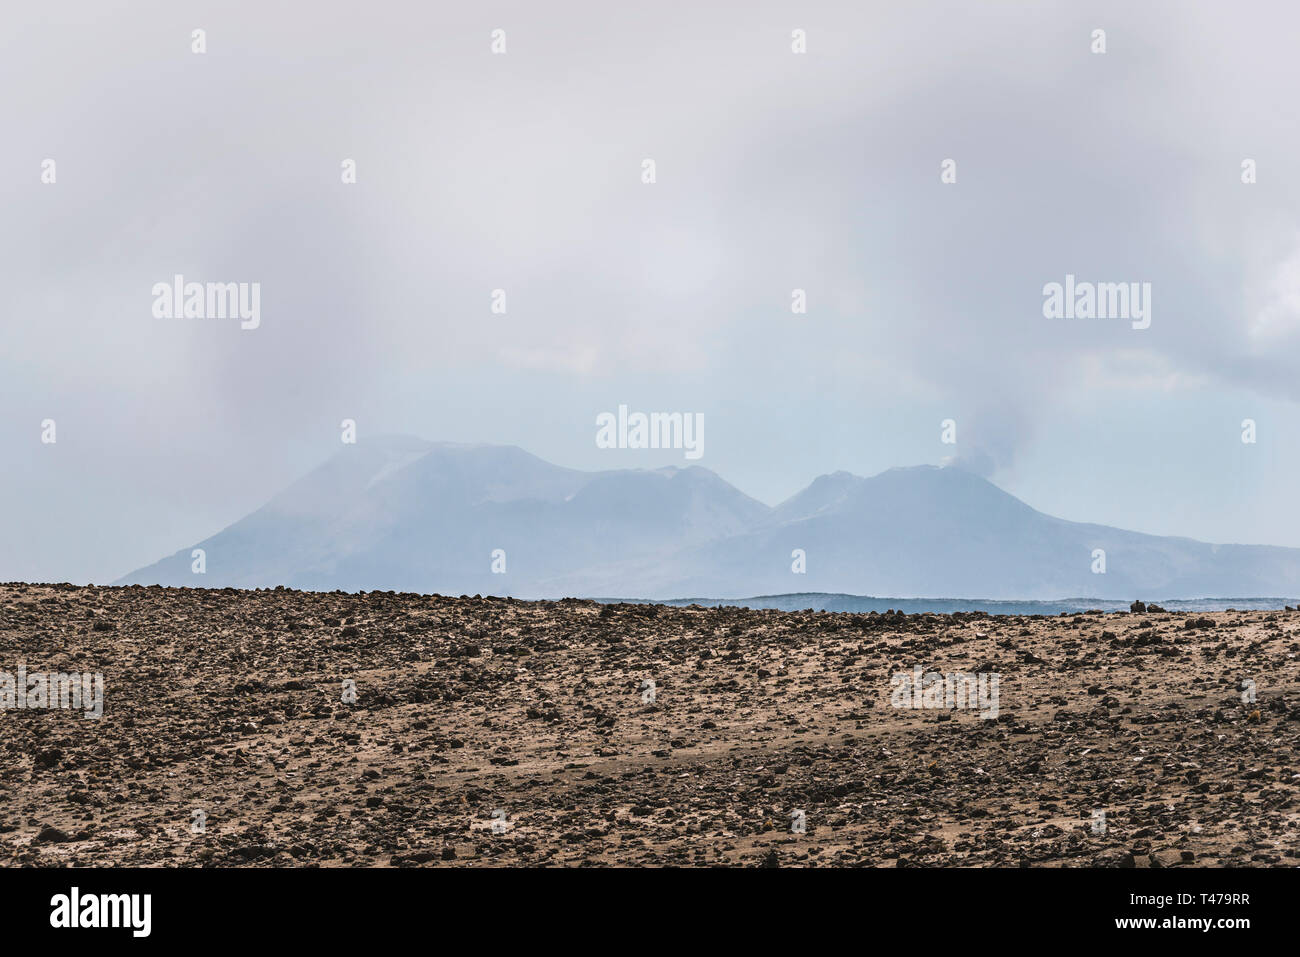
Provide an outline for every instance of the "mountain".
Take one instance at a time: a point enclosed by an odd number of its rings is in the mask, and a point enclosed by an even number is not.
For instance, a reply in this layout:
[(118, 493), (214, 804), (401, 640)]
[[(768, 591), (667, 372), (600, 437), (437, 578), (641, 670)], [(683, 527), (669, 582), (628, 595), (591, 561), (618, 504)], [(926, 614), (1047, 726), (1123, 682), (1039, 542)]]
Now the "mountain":
[[(676, 550), (740, 533), (764, 518), (769, 510), (702, 467), (584, 472), (555, 466), (515, 447), (434, 443), (403, 436), (385, 436), (347, 448), (242, 520), (192, 547), (205, 551), (206, 574), (193, 574), (190, 547), (124, 577), (118, 584), (160, 584), (214, 587), (264, 587), (278, 584), (305, 589), (387, 589), (424, 592), (559, 595), (556, 579), (576, 575), (618, 587), (630, 582), (608, 572), (629, 563), (666, 560)], [(505, 550), (506, 574), (491, 572), (492, 552)]]
[[(960, 469), (926, 466), (892, 469), (868, 479), (843, 472), (822, 476), (778, 507), (768, 508), (702, 467), (585, 472), (552, 465), (516, 447), (435, 443), (404, 436), (386, 436), (348, 447), (248, 516), (209, 538), (124, 577), (117, 584), (364, 590), (513, 595), (519, 597), (721, 597), (815, 591), (863, 595), (1013, 599), (1252, 596), (1300, 594), (1300, 548), (1213, 544), (1061, 520), (1039, 512), (984, 479)], [(205, 550), (206, 574), (191, 572), (191, 548)], [(1106, 573), (1094, 574), (1094, 549), (1105, 550)], [(505, 574), (492, 573), (493, 554), (504, 550)], [(806, 573), (792, 572), (794, 550), (805, 554)]]
[[(922, 466), (893, 469), (867, 479), (841, 474), (823, 477), (776, 509), (768, 522), (730, 539), (687, 551), (680, 559), (677, 576), (660, 587), (676, 595), (756, 595), (804, 591), (908, 597), (966, 597), (992, 599), (1120, 598), (1285, 595), (1300, 593), (1300, 549), (1201, 543), (1190, 539), (1147, 535), (1099, 525), (1070, 522), (1044, 515), (980, 477), (960, 469)], [(804, 549), (807, 565), (806, 575), (790, 574), (792, 550)], [(1106, 573), (1093, 574), (1094, 549), (1105, 550)], [(734, 590), (737, 577), (746, 584), (742, 593)]]

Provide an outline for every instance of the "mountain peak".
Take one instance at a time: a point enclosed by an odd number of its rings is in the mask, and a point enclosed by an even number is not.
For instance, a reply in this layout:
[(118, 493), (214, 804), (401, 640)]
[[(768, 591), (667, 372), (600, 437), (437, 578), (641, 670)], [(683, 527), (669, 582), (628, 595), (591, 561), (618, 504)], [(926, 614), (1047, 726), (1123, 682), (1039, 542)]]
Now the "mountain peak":
[[(399, 590), (420, 592), (508, 594), (522, 597), (617, 596), (642, 599), (803, 592), (998, 599), (1115, 598), (1142, 594), (1176, 598), (1213, 594), (1284, 595), (1300, 591), (1300, 549), (1210, 545), (1058, 520), (1042, 514), (973, 472), (950, 466), (921, 465), (888, 469), (867, 479), (842, 470), (822, 475), (775, 509), (757, 502), (702, 465), (590, 472), (556, 466), (516, 446), (438, 442), (397, 434), (360, 438), (244, 519), (196, 545), (206, 551), (206, 573), (193, 573), (189, 546), (120, 580), (122, 584)], [(1094, 573), (1097, 550), (1107, 556), (1106, 574)]]

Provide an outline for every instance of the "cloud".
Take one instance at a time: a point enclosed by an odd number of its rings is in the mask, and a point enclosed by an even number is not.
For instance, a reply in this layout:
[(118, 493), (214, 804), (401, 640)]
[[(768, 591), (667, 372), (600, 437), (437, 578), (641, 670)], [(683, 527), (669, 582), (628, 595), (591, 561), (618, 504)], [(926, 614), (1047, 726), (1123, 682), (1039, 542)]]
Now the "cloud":
[[(685, 25), (656, 8), (500, 3), (488, 23), (472, 6), (315, 4), (308, 19), (284, 7), (234, 3), (196, 14), (159, 1), (114, 11), (87, 0), (60, 6), (60, 20), (24, 8), (8, 13), (0, 79), (35, 78), (9, 107), (0, 188), (7, 216), (0, 251), (9, 269), (0, 344), (15, 470), (0, 480), (0, 492), (82, 512), (66, 521), (102, 525), (94, 546), (69, 531), (43, 544), (10, 524), (0, 577), (15, 577), (42, 550), (44, 567), (119, 570), (157, 556), (140, 553), (199, 538), (330, 453), (338, 419), (359, 416), (368, 431), (418, 430), (432, 438), (521, 442), (557, 461), (590, 454), (591, 416), (618, 401), (707, 411), (718, 467), (743, 488), (776, 499), (811, 472), (934, 461), (937, 415), (959, 420), (962, 466), (1008, 478), (1059, 406), (1085, 407), (1113, 394), (1248, 389), (1270, 397), (1298, 398), (1290, 351), (1300, 310), (1299, 193), (1285, 180), (1300, 147), (1291, 101), (1300, 69), (1288, 50), (1300, 12), (1270, 5), (1238, 11), (1180, 4), (1006, 5), (994, 15), (965, 3), (776, 6), (706, 1)], [(262, 282), (263, 328), (251, 333), (194, 322), (153, 320), (149, 288), (178, 272), (203, 280)], [(1153, 327), (1043, 319), (1041, 287), (1066, 276), (1153, 283)], [(97, 443), (70, 444), (62, 455), (102, 482), (71, 507), (19, 473), (37, 474), (29, 423), (51, 413)], [(210, 53), (189, 53), (189, 32), (201, 19)], [(491, 56), (488, 30), (507, 30), (509, 55)], [(1097, 22), (1108, 28), (1108, 54), (1087, 52)], [(1239, 183), (1242, 157), (1258, 159), (1260, 183)], [(39, 161), (57, 159), (58, 185), (39, 184)], [(790, 53), (792, 27), (808, 29), (808, 55)], [(491, 290), (508, 290), (508, 315), (490, 313)], [(789, 312), (792, 289), (808, 292), (808, 315)], [(358, 184), (338, 181), (343, 158), (357, 160)], [(943, 159), (957, 160), (957, 183), (939, 182)], [(657, 161), (657, 183), (639, 181), (646, 157)], [(196, 527), (172, 527), (188, 507)]]

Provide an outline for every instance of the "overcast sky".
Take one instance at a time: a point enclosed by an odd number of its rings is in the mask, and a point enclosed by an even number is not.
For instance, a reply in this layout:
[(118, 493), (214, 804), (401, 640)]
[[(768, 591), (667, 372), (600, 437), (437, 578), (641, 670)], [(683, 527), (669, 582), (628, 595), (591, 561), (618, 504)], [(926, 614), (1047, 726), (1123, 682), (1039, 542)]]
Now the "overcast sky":
[[(1300, 545), (1300, 415), (1300, 127), (1295, 123), (1300, 9), (1278, 3), (729, 3), (115, 2), (4, 5), (0, 35), (0, 275), (0, 579), (105, 582), (226, 527), (340, 448), (339, 421), (355, 418), (360, 437), (402, 431), (432, 439), (517, 444), (557, 464), (589, 469), (699, 463), (770, 504), (834, 469), (863, 473), (956, 457), (1037, 508), (1062, 517), (1214, 541)], [(705, 456), (597, 449), (594, 417), (618, 407), (704, 413)], [(154, 317), (152, 287), (180, 273), (188, 280), (261, 283), (261, 324)], [(1043, 317), (1044, 284), (1080, 280), (1151, 283), (1151, 323)], [(957, 445), (939, 442), (944, 418), (957, 420)], [(790, 313), (794, 288), (807, 290), (808, 314)], [(57, 443), (41, 444), (41, 420), (57, 421)], [(1257, 421), (1257, 443), (1241, 443), (1244, 418)], [(356, 160), (357, 183), (341, 183), (341, 162)], [(496, 288), (507, 290), (507, 314), (489, 309)], [(957, 183), (940, 182), (943, 160), (956, 160)], [(1242, 160), (1256, 161), (1258, 183), (1242, 183)], [(505, 31), (506, 54), (492, 54), (492, 30)], [(642, 160), (655, 160), (657, 182), (642, 183)], [(795, 29), (806, 31), (807, 54), (791, 52)], [(192, 53), (192, 30), (202, 28), (208, 52)], [(56, 183), (41, 182), (43, 160), (55, 160)], [(1092, 53), (1094, 29), (1105, 29), (1106, 53)]]

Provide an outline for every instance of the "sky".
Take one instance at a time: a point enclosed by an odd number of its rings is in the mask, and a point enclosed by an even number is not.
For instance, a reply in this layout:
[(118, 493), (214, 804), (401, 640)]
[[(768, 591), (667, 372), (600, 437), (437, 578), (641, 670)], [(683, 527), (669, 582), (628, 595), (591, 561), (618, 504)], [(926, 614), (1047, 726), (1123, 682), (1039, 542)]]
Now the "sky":
[[(868, 476), (893, 466), (958, 462), (1051, 515), (1203, 540), (1300, 546), (1300, 451), (1300, 127), (1295, 123), (1300, 9), (1284, 3), (817, 2), (571, 3), (95, 2), (5, 6), (0, 16), (0, 273), (0, 580), (106, 582), (227, 527), (340, 449), (340, 422), (355, 419), (359, 443), (381, 433), (518, 445), (553, 463), (585, 469), (703, 465), (769, 505), (836, 469)], [(595, 417), (618, 408), (704, 415), (705, 454), (597, 447)], [(260, 283), (260, 322), (156, 316), (154, 287), (180, 273), (189, 281)], [(1077, 280), (1151, 284), (1149, 328), (1116, 318), (1046, 318), (1044, 286)], [(807, 313), (791, 312), (794, 289), (806, 291)], [(956, 444), (941, 442), (945, 419), (956, 422)], [(1242, 443), (1243, 420), (1255, 421), (1255, 443)]]

